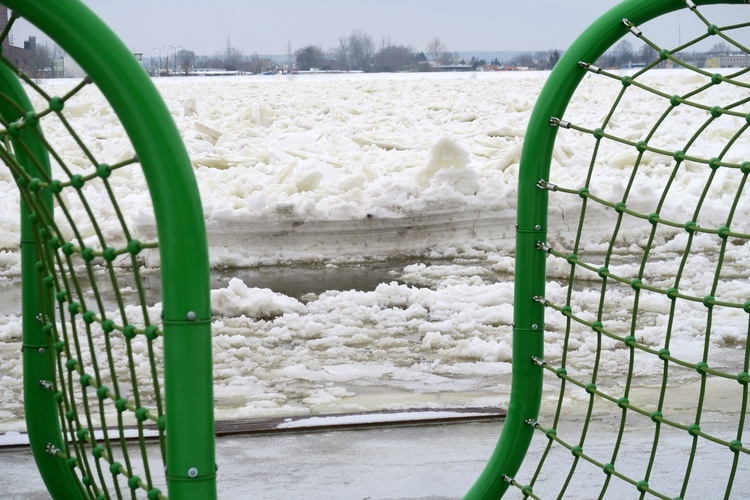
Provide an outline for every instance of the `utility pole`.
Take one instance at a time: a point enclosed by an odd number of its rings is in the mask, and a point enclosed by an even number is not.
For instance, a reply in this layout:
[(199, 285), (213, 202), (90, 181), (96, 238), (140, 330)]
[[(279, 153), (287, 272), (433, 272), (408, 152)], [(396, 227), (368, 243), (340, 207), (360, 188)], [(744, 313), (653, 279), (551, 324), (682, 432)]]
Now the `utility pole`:
[(288, 70), (291, 74), (293, 63), (293, 58), (291, 41), (289, 40), (288, 39), (287, 50), (287, 62)]

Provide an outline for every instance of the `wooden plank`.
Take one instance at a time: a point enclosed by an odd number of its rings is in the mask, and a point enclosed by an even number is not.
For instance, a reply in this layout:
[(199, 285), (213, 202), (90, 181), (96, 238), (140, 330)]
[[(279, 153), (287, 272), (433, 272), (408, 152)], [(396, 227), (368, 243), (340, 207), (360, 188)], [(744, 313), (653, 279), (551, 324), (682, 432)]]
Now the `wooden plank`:
[[(362, 412), (266, 418), (228, 420), (216, 421), (215, 426), (216, 436), (276, 434), (320, 432), (396, 427), (440, 425), (482, 421), (504, 420), (506, 411), (492, 407), (471, 407), (462, 408), (387, 410)], [(13, 440), (3, 440), (4, 435), (0, 435), (0, 450), (28, 448), (28, 439), (25, 433), (13, 433)], [(148, 441), (156, 441), (156, 425), (145, 425), (142, 427), (152, 435), (145, 438)], [(136, 426), (126, 426), (125, 431), (136, 431)], [(128, 436), (127, 441), (138, 439)]]

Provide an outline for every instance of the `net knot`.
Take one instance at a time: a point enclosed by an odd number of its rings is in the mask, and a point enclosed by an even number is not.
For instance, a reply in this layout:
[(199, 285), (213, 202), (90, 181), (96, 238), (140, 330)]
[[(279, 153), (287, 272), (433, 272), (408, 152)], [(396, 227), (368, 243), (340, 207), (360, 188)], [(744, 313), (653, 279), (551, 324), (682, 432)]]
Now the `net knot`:
[(93, 248), (91, 247), (85, 247), (81, 253), (82, 258), (87, 262), (90, 262), (94, 260), (95, 256), (95, 252)]
[(104, 163), (97, 166), (97, 174), (100, 178), (104, 179), (108, 178), (111, 174), (111, 170), (109, 165)]
[(150, 340), (155, 340), (158, 336), (158, 329), (157, 325), (150, 325), (145, 328), (144, 335)]
[(109, 471), (115, 476), (119, 475), (122, 471), (122, 467), (120, 463), (118, 462), (114, 462), (109, 466)]
[(147, 492), (147, 496), (148, 500), (157, 500), (162, 497), (161, 496), (161, 491), (157, 488), (153, 488)]
[(122, 413), (123, 412), (127, 409), (128, 403), (127, 399), (123, 398), (119, 398), (115, 403), (115, 406), (118, 412)]
[(80, 174), (76, 174), (71, 177), (70, 184), (74, 188), (79, 190), (83, 188), (85, 184), (85, 182), (83, 178)]
[(131, 340), (136, 337), (136, 329), (135, 325), (129, 324), (124, 327), (122, 331), (123, 331), (123, 335), (126, 339)]
[(128, 480), (128, 487), (132, 490), (136, 490), (140, 488), (142, 484), (140, 477), (133, 475), (135, 476), (131, 476)]
[(54, 97), (49, 100), (49, 108), (54, 112), (59, 112), (63, 110), (65, 104), (62, 98), (58, 97)]
[(96, 391), (98, 399), (103, 400), (109, 397), (109, 388), (106, 386), (102, 385)]
[(141, 242), (135, 239), (128, 242), (127, 247), (128, 252), (132, 255), (137, 255), (141, 250)]
[(150, 414), (149, 410), (144, 407), (142, 407), (137, 409), (135, 413), (136, 417), (136, 419), (140, 422), (147, 420)]

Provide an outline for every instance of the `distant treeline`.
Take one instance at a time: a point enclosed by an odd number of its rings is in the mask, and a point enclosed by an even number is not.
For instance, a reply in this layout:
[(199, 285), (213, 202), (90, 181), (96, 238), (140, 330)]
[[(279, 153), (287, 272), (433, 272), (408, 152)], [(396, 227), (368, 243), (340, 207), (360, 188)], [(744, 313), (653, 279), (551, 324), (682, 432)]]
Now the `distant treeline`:
[[(182, 50), (168, 53), (157, 61), (152, 57), (148, 67), (153, 74), (190, 74), (194, 69), (217, 68), (232, 71), (252, 73), (321, 70), (376, 72), (437, 71), (448, 69), (476, 70), (481, 69), (515, 69), (548, 70), (556, 65), (564, 52), (555, 49), (544, 51), (518, 53), (503, 62), (496, 57), (489, 61), (484, 58), (473, 56), (468, 59), (451, 50), (437, 37), (429, 41), (423, 51), (416, 51), (413, 47), (391, 43), (390, 38), (384, 38), (377, 43), (372, 37), (361, 31), (354, 31), (347, 36), (339, 37), (338, 46), (325, 50), (319, 45), (309, 44), (294, 51), (289, 43), (284, 61), (258, 54), (246, 55), (227, 41), (226, 49), (211, 56), (196, 56), (192, 50)], [(630, 41), (623, 40), (600, 58), (596, 64), (602, 67), (620, 67), (638, 64), (647, 64), (658, 59), (658, 53), (646, 43), (636, 49)], [(731, 47), (720, 41), (703, 56), (718, 56), (731, 54)]]

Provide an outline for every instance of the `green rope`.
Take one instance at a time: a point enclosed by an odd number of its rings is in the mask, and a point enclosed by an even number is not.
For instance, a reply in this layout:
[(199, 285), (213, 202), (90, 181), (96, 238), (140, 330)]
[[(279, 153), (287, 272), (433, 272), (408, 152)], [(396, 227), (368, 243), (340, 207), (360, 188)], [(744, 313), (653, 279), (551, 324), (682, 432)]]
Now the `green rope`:
[[(623, 23), (631, 33), (659, 53), (659, 58), (629, 77), (580, 61), (580, 69), (618, 85), (612, 104), (596, 126), (550, 116), (550, 126), (591, 139), (591, 153), (583, 186), (564, 186), (543, 178), (537, 185), (568, 206), (577, 198), (578, 221), (570, 248), (559, 247), (562, 243), (539, 242), (536, 248), (568, 267), (555, 298), (536, 296), (534, 300), (565, 318), (559, 327), (561, 352), (558, 359), (532, 359), (556, 380), (557, 403), (530, 425), (543, 436), (545, 445), (527, 485), (512, 478), (505, 480), (526, 498), (562, 498), (581, 485), (576, 478), (592, 465), (602, 471), (601, 481), (585, 488), (597, 488), (599, 499), (627, 483), (639, 497), (684, 498), (690, 494), (692, 475), (707, 443), (724, 448), (732, 457), (722, 495), (729, 496), (734, 480), (749, 462), (750, 448), (743, 443), (750, 376), (750, 319), (746, 331), (741, 363), (712, 358), (716, 332), (729, 314), (750, 314), (750, 300), (727, 287), (735, 279), (733, 271), (725, 269), (733, 250), (750, 244), (750, 233), (732, 227), (744, 202), (750, 164), (729, 159), (734, 147), (747, 140), (750, 116), (746, 110), (750, 97), (742, 96), (719, 104), (705, 101), (706, 93), (720, 85), (742, 90), (750, 88), (741, 78), (749, 74), (750, 67), (729, 73), (712, 73), (680, 59), (687, 49), (715, 34), (747, 54), (747, 48), (726, 33), (750, 27), (748, 22), (719, 28), (707, 21), (696, 7), (691, 9), (709, 30), (671, 51), (657, 45), (626, 19)], [(702, 428), (712, 384), (720, 380), (737, 382), (737, 430), (731, 434)], [(616, 123), (634, 92), (643, 92), (664, 103), (664, 109), (638, 140), (617, 134)], [(667, 61), (707, 79), (688, 92), (676, 96), (650, 85), (644, 76)], [(620, 198), (613, 199), (599, 184), (599, 170), (616, 146), (634, 152)], [(664, 213), (673, 208), (677, 185), (697, 168), (703, 182), (689, 221), (674, 220)], [(617, 468), (631, 429), (646, 428), (651, 424), (651, 445), (640, 469)], [(679, 108), (705, 114), (682, 145), (663, 144), (662, 130)], [(672, 343), (683, 336), (684, 314), (696, 310), (696, 321), (702, 322), (700, 354), (695, 359), (673, 354)], [(667, 484), (655, 474), (665, 464), (660, 454), (667, 438), (681, 432), (686, 445), (682, 470), (669, 470), (675, 476)], [(647, 181), (654, 164), (672, 164), (652, 212), (639, 209), (638, 189)], [(706, 158), (697, 148), (715, 122), (736, 119), (739, 124), (714, 155)], [(603, 411), (617, 421), (606, 453), (588, 451), (595, 419)], [(648, 366), (660, 366), (654, 399), (644, 398), (639, 390), (638, 366), (650, 358), (656, 361)], [(691, 413), (669, 402), (675, 384), (690, 380), (697, 386)], [(683, 233), (682, 249), (668, 268), (652, 253), (655, 247)], [(599, 241), (589, 242), (592, 208), (610, 215), (605, 235), (595, 235)], [(723, 173), (732, 173), (736, 190), (727, 204), (713, 194)], [(700, 249), (700, 255), (708, 259), (700, 269), (692, 261), (698, 236), (713, 238), (715, 250)], [(638, 228), (646, 235), (637, 248), (623, 244), (625, 228)], [(584, 367), (571, 358), (580, 342), (587, 342), (592, 356)], [(604, 359), (621, 350), (618, 373), (607, 372)], [(581, 423), (570, 426), (568, 412), (570, 398), (577, 402)], [(655, 302), (668, 309), (658, 322), (650, 311)], [(664, 336), (658, 340), (644, 332), (658, 325)], [(580, 292), (596, 290), (597, 300), (583, 299)], [(559, 447), (569, 452), (569, 462), (560, 461)], [(556, 241), (554, 227), (549, 228), (548, 241)], [(633, 299), (626, 306), (620, 302), (628, 294)]]
[[(74, 473), (80, 491), (88, 498), (133, 497), (138, 490), (150, 498), (167, 498), (159, 490), (165, 483), (162, 471), (165, 452), (164, 408), (159, 380), (162, 375), (157, 362), (160, 350), (161, 329), (151, 322), (138, 257), (142, 252), (159, 248), (157, 242), (140, 242), (134, 238), (108, 179), (119, 170), (139, 167), (137, 159), (133, 158), (109, 165), (100, 161), (75, 130), (75, 125), (63, 114), (64, 106), (92, 83), (86, 78), (61, 97), (51, 97), (3, 56), (0, 61), (22, 77), (29, 91), (33, 91), (48, 104), (40, 111), (25, 114), (23, 120), (11, 123), (0, 117), (1, 131), (0, 158), (10, 170), (18, 185), (23, 200), (32, 211), (39, 268), (44, 279), (42, 285), (56, 298), (55, 303), (47, 304), (40, 317), (48, 336), (47, 349), (56, 355), (51, 359), (57, 379), (45, 382), (56, 397), (63, 431), (68, 437), (62, 450), (50, 446), (48, 452), (67, 464)], [(53, 163), (52, 178), (37, 163), (40, 178), (31, 178), (18, 162), (10, 138), (36, 163), (35, 158), (22, 137), (27, 127), (46, 148)], [(87, 174), (73, 173), (81, 169), (69, 164), (42, 135), (36, 125), (61, 126), (91, 167)], [(105, 193), (119, 227), (118, 242), (111, 244), (100, 223), (99, 210), (87, 198), (87, 187), (99, 183), (99, 191)], [(85, 237), (76, 223), (76, 216), (68, 206), (67, 199), (74, 199), (85, 215), (96, 243)], [(149, 457), (147, 431), (157, 431), (161, 455), (159, 467), (154, 468)], [(135, 355), (135, 343), (144, 344), (148, 358), (149, 380), (139, 373)], [(121, 282), (124, 268), (130, 272), (137, 290), (132, 298), (123, 296)], [(45, 191), (51, 192), (57, 203), (54, 214), (37, 197)], [(135, 424), (135, 445), (125, 436), (130, 422)], [(24, 112), (8, 95), (0, 91), (0, 100)], [(136, 307), (141, 318), (130, 318), (132, 305)], [(66, 240), (64, 234), (72, 234), (72, 240)], [(9, 25), (0, 36), (7, 36)], [(118, 233), (107, 227), (107, 234)], [(121, 360), (127, 360), (123, 370)]]

